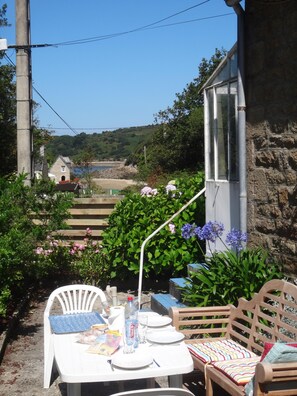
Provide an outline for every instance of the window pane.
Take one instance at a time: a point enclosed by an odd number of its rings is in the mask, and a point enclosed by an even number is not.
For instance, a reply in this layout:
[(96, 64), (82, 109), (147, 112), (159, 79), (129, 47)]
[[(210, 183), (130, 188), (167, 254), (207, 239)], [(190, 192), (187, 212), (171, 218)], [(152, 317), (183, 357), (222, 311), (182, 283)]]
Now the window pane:
[(208, 173), (207, 178), (210, 179), (214, 179), (215, 176), (214, 171), (214, 100), (213, 89), (208, 89), (207, 92), (208, 112), (208, 116), (209, 126), (207, 138), (208, 140)]
[(235, 52), (230, 59), (230, 72), (231, 78), (238, 76), (237, 75), (237, 52)]
[(228, 87), (229, 86), (225, 85), (218, 88), (216, 92), (217, 102), (217, 131), (218, 135), (217, 139), (218, 161), (218, 179), (223, 180), (227, 180), (228, 172)]
[(215, 78), (214, 77), (213, 84), (216, 84), (225, 81), (229, 79), (229, 62), (226, 62), (225, 64)]
[(229, 107), (229, 111), (230, 135), (229, 139), (230, 143), (230, 180), (235, 181), (233, 180), (238, 180), (238, 135), (237, 130), (236, 109), (237, 105), (236, 101), (237, 95), (237, 84), (235, 83), (230, 84)]

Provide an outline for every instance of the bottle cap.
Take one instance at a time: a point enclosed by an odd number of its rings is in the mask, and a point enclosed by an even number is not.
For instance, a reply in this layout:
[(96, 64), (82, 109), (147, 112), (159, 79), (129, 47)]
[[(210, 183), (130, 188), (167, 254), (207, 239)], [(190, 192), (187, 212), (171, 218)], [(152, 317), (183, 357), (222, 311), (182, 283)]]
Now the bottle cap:
[(128, 296), (128, 301), (133, 301), (134, 297), (132, 296)]

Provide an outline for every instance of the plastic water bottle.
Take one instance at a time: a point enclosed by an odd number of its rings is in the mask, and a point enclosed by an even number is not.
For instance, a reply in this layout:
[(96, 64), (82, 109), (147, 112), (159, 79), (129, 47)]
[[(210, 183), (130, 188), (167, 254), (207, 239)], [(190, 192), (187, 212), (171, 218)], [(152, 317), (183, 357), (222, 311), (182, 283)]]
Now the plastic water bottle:
[(132, 319), (132, 318), (134, 314), (134, 297), (132, 296), (128, 296), (127, 301), (127, 303), (125, 307), (125, 319)]
[(126, 349), (131, 350), (132, 347), (133, 349), (132, 353), (133, 352), (135, 347), (136, 348), (137, 348), (139, 343), (138, 336), (138, 312), (134, 303), (134, 297), (132, 296), (128, 296), (127, 305), (126, 303), (125, 312), (125, 335), (126, 341), (125, 343), (128, 348)]

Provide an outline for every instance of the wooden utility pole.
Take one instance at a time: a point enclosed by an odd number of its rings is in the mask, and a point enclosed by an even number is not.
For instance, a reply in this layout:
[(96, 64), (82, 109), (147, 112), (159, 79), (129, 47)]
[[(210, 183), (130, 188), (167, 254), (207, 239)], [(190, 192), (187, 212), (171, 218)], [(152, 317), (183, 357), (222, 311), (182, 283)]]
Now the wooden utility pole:
[(18, 174), (24, 173), (27, 174), (25, 184), (27, 185), (31, 185), (31, 180), (33, 176), (32, 165), (33, 156), (32, 158), (33, 149), (32, 144), (32, 91), (31, 68), (30, 26), (30, 10), (29, 0), (15, 0), (16, 14), (16, 89), (17, 111), (17, 156)]

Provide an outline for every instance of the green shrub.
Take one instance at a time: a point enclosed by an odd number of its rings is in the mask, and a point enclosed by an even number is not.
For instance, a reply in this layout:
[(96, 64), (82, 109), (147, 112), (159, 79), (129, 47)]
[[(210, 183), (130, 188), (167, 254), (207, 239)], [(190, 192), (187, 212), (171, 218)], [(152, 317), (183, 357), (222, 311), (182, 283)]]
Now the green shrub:
[[(277, 278), (282, 278), (283, 276), (280, 266), (269, 257), (268, 252), (261, 248), (253, 249), (245, 248), (241, 242), (246, 242), (247, 235), (234, 229), (227, 234), (226, 243), (231, 246), (226, 251), (220, 252), (213, 252), (204, 259), (205, 264), (196, 272), (191, 273), (190, 277), (186, 286), (182, 291), (182, 298), (184, 302), (191, 306), (211, 306), (232, 304), (236, 305), (239, 298), (243, 297), (249, 300), (267, 281)], [(216, 237), (220, 239), (223, 231), (223, 225), (216, 222), (209, 222), (203, 227), (198, 227), (188, 224), (183, 226), (183, 236), (189, 240), (193, 238), (213, 242), (215, 242)]]
[(108, 263), (100, 245), (98, 241), (93, 240), (92, 235), (92, 230), (88, 228), (86, 230), (86, 238), (84, 239), (84, 243), (72, 243), (69, 250), (69, 254), (71, 257), (71, 266), (73, 273), (81, 279), (84, 283), (96, 285), (102, 288), (106, 286), (108, 279), (109, 275), (108, 268)]
[[(136, 193), (127, 194), (124, 199), (117, 204), (115, 209), (109, 218), (109, 226), (103, 234), (103, 250), (110, 267), (110, 277), (116, 277), (120, 279), (127, 279), (133, 274), (139, 273), (139, 266), (141, 245), (157, 228), (163, 224), (204, 187), (204, 175), (200, 173), (195, 176), (187, 177), (175, 181), (176, 190), (171, 190), (165, 186), (160, 186), (157, 190), (157, 194), (152, 193), (147, 195)], [(198, 224), (204, 222), (204, 197), (203, 195), (172, 221), (172, 225), (164, 228), (146, 244), (144, 252), (144, 276), (149, 277), (168, 277), (186, 273), (186, 265), (199, 256), (199, 249), (183, 239), (180, 232), (174, 232), (174, 228), (180, 230), (182, 224), (194, 218)]]
[(49, 237), (35, 250), (35, 260), (36, 266), (40, 271), (40, 277), (50, 276), (52, 274), (61, 273), (79, 282), (96, 285), (102, 288), (105, 287), (108, 280), (108, 264), (101, 248), (100, 242), (92, 239), (92, 230), (87, 227), (85, 238), (81, 243), (77, 242), (71, 242), (70, 245), (60, 239)]
[[(72, 204), (72, 196), (57, 194), (55, 190), (53, 182), (36, 182), (32, 187), (24, 186), (25, 175), (0, 178), (0, 315), (5, 315), (9, 301), (17, 299), (30, 284), (33, 284), (44, 275), (43, 269), (36, 260), (35, 248), (44, 240), (49, 233), (62, 227), (64, 221), (69, 215), (67, 210)], [(35, 219), (39, 220), (36, 224)]]

